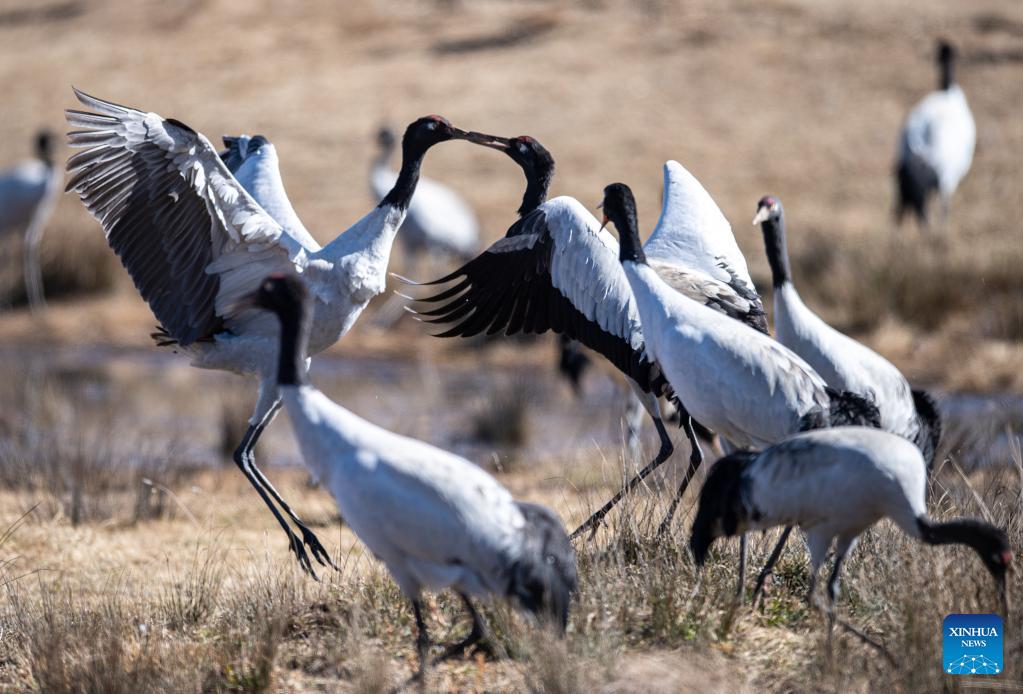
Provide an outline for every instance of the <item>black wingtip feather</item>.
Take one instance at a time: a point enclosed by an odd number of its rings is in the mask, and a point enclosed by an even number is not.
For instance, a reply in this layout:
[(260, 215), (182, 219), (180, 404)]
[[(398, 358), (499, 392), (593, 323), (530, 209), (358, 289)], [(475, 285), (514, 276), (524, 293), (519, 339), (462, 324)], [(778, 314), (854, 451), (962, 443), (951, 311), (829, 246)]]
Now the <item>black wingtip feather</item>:
[(943, 431), (942, 418), (937, 403), (931, 394), (923, 390), (913, 389), (912, 395), (920, 426), (915, 442), (922, 452), (927, 463), (929, 470), (933, 469), (934, 463), (940, 444)]

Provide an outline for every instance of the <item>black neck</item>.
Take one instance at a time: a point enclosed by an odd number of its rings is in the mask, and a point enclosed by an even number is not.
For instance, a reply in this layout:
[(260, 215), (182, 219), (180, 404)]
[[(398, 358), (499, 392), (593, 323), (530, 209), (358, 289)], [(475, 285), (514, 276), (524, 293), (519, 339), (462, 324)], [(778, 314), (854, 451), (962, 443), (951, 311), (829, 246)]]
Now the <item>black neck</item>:
[(921, 533), (921, 538), (926, 542), (933, 545), (960, 544), (973, 548), (985, 562), (989, 561), (986, 555), (989, 548), (997, 542), (997, 538), (1003, 535), (1001, 531), (985, 522), (973, 519), (956, 519), (943, 523), (935, 522), (927, 518), (919, 518), (917, 522)]
[(954, 61), (951, 59), (945, 59), (940, 62), (939, 67), (939, 88), (944, 91), (950, 89), (955, 82), (954, 77)]
[(281, 325), (279, 359), (277, 381), (279, 386), (297, 386), (306, 384), (306, 376), (305, 355), (308, 343), (311, 322), (308, 315), (309, 309), (296, 305), (295, 310), (278, 314)]
[(791, 273), (787, 245), (784, 216), (780, 216), (777, 220), (772, 217), (761, 223), (767, 257), (772, 273), (773, 286), (777, 288), (791, 281)]
[(421, 165), (428, 148), (418, 149), (412, 144), (403, 141), (402, 148), (402, 165), (397, 179), (393, 187), (381, 202), (380, 206), (389, 205), (402, 210), (407, 210), (419, 180)]
[(620, 262), (631, 261), (644, 264), (647, 262), (642, 244), (639, 238), (638, 229), (638, 223), (635, 211), (630, 208), (612, 216), (611, 220), (615, 225), (619, 233), (620, 255)]
[(518, 211), (519, 216), (524, 216), (536, 209), (546, 201), (553, 174), (553, 168), (549, 167), (544, 167), (543, 171), (527, 174), (527, 187), (522, 199), (521, 205)]

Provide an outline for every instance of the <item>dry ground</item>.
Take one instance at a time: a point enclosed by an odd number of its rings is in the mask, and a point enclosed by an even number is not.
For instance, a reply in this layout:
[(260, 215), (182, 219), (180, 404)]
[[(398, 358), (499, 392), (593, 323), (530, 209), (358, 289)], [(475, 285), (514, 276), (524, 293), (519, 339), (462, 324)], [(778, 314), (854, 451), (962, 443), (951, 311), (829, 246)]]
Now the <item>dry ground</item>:
[[(504, 134), (531, 133), (548, 145), (559, 163), (554, 191), (595, 205), (606, 182), (622, 179), (637, 191), (643, 227), (657, 218), (663, 160), (677, 158), (700, 178), (729, 217), (759, 286), (769, 286), (759, 233), (747, 224), (759, 196), (772, 192), (786, 201), (797, 280), (808, 302), (828, 319), (885, 352), (917, 382), (952, 390), (1023, 392), (1023, 249), (1017, 227), (1023, 194), (1018, 171), (1023, 144), (1023, 6), (1013, 0), (914, 2), (811, 0), (643, 2), (282, 2), (57, 0), (0, 0), (0, 80), (10, 87), (0, 105), (0, 162), (24, 156), (31, 133), (43, 123), (61, 132), (72, 83), (91, 93), (179, 118), (211, 136), (240, 131), (266, 133), (278, 146), (292, 199), (309, 227), (324, 241), (368, 209), (367, 172), (380, 119), (403, 124), (424, 113), (443, 113), (457, 125)], [(8, 691), (379, 691), (402, 683), (412, 670), (412, 616), (395, 588), (339, 523), (329, 498), (294, 471), (273, 470), (286, 497), (311, 518), (344, 567), (314, 583), (296, 572), (273, 521), (235, 470), (199, 469), (151, 432), (95, 434), (87, 400), (19, 420), (27, 404), (7, 391), (0, 393), (0, 528), (34, 509), (0, 546), (8, 591), (0, 606), (0, 689)], [(550, 643), (498, 606), (487, 611), (511, 659), (445, 665), (431, 678), (430, 689), (577, 691), (933, 690), (957, 687), (938, 672), (939, 624), (945, 613), (994, 608), (988, 577), (969, 551), (920, 549), (886, 523), (866, 537), (847, 568), (841, 608), (900, 655), (897, 669), (842, 635), (828, 659), (821, 621), (802, 606), (807, 577), (804, 552), (789, 550), (765, 614), (731, 608), (735, 546), (722, 546), (699, 584), (682, 548), (689, 517), (678, 520), (671, 542), (656, 544), (651, 539), (661, 497), (647, 492), (580, 551), (582, 586), (566, 642)], [(38, 319), (19, 309), (0, 314), (0, 340), (30, 348), (40, 342), (146, 348), (152, 320), (76, 199), (67, 196), (43, 245), (52, 310)], [(938, 235), (892, 226), (890, 168), (899, 121), (935, 81), (929, 57), (935, 35), (951, 36), (963, 49), (961, 79), (979, 124), (975, 167), (957, 194), (951, 226)], [(550, 504), (571, 525), (614, 489), (621, 467), (619, 450), (596, 458), (582, 442), (577, 453), (514, 469), (500, 478), (520, 497)], [(476, 204), (491, 241), (510, 223), (523, 184), (515, 167), (492, 152), (452, 143), (431, 151), (425, 173), (454, 185)], [(948, 464), (932, 488), (931, 507), (937, 516), (990, 514), (1023, 547), (1018, 445), (1011, 470), (965, 479)], [(426, 338), (419, 325), (401, 324), (402, 340), (362, 320), (336, 352), (472, 362), (481, 357)], [(456, 602), (444, 595), (434, 602), (434, 631), (444, 639), (459, 633)], [(1023, 684), (1023, 645), (1017, 628), (1006, 639), (1007, 680)], [(546, 363), (548, 347), (499, 350), (485, 359)], [(0, 289), (17, 303), (17, 269), (0, 267)], [(1011, 589), (1019, 606), (1023, 590), (1018, 574)], [(122, 363), (119, 383), (134, 378)]]
[[(412, 613), (392, 582), (339, 522), (328, 495), (309, 489), (296, 471), (273, 471), (283, 493), (303, 511), (342, 567), (339, 573), (323, 569), (319, 584), (298, 572), (274, 523), (235, 470), (199, 472), (176, 483), (160, 517), (138, 519), (138, 491), (130, 485), (104, 493), (110, 518), (73, 526), (39, 490), (7, 492), (0, 499), (5, 524), (42, 501), (1, 546), (8, 592), (0, 612), (0, 691), (380, 691), (403, 684), (415, 668)], [(808, 576), (804, 551), (788, 550), (764, 612), (734, 607), (735, 543), (720, 546), (699, 583), (683, 546), (688, 517), (664, 543), (651, 540), (663, 503), (644, 493), (592, 541), (579, 543), (581, 587), (565, 642), (551, 641), (496, 604), (486, 612), (508, 657), (498, 661), (456, 662), (438, 667), (429, 679), (429, 690), (532, 691), (552, 692), (874, 690), (881, 681), (892, 691), (931, 691), (954, 684), (940, 675), (940, 622), (946, 613), (994, 610), (993, 585), (974, 555), (965, 549), (934, 551), (907, 540), (887, 522), (869, 533), (848, 565), (841, 598), (841, 613), (883, 641), (901, 661), (896, 668), (850, 637), (837, 633), (830, 660), (822, 620), (803, 605)], [(501, 476), (516, 495), (550, 504), (574, 524), (611, 489), (588, 461)], [(1008, 526), (1015, 547), (1022, 541), (1017, 474), (972, 480), (994, 519)], [(937, 515), (982, 514), (982, 506), (955, 474), (948, 470), (931, 493)], [(445, 595), (430, 600), (433, 636), (451, 642), (467, 628), (454, 598)], [(1005, 684), (1023, 683), (1018, 613), (1007, 622)], [(761, 559), (769, 550), (768, 537), (754, 539), (754, 555)], [(1017, 575), (1010, 584), (1017, 605), (1023, 597), (1023, 587)]]

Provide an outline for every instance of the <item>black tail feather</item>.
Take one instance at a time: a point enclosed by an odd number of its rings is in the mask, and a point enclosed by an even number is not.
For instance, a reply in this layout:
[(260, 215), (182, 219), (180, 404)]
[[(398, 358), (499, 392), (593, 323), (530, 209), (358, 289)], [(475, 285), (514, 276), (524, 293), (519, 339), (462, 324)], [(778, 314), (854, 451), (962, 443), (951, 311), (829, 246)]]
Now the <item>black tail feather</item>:
[(540, 617), (545, 617), (556, 623), (563, 632), (567, 625), (571, 596), (577, 585), (577, 573), (575, 552), (561, 522), (550, 510), (535, 504), (516, 502), (526, 520), (524, 549), (521, 557), (512, 568), (508, 593), (515, 597), (523, 608)]
[(838, 426), (864, 426), (874, 428), (881, 428), (880, 413), (875, 403), (870, 399), (855, 393), (847, 391), (839, 391), (829, 387), (825, 387), (831, 401), (827, 413), (817, 408), (803, 416), (800, 422), (800, 431), (806, 431)]
[(927, 463), (929, 472), (933, 469), (934, 463), (940, 444), (942, 433), (942, 421), (940, 411), (935, 400), (931, 394), (926, 391), (914, 389), (912, 395), (919, 422), (919, 430), (914, 442), (921, 450)]
[(927, 203), (931, 193), (937, 189), (938, 185), (937, 175), (931, 166), (918, 155), (910, 153), (904, 160), (899, 163), (896, 173), (898, 198), (896, 209), (896, 218), (899, 223), (907, 211), (914, 213), (922, 224), (927, 222)]

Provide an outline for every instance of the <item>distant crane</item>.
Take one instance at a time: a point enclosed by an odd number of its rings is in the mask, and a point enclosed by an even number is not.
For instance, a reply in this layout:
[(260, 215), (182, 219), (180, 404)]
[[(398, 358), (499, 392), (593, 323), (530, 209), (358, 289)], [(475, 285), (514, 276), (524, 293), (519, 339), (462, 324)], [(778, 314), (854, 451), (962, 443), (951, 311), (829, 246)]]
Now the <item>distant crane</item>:
[[(654, 422), (662, 445), (655, 458), (626, 486), (573, 533), (573, 537), (591, 528), (595, 529), (616, 503), (671, 455), (674, 448), (661, 417), (658, 396), (671, 394), (660, 368), (647, 349), (631, 289), (617, 260), (618, 243), (576, 199), (565, 196), (546, 200), (554, 172), (554, 157), (535, 139), (526, 135), (514, 138), (489, 137), (476, 143), (504, 152), (523, 169), (527, 184), (517, 220), (503, 237), (475, 259), (430, 285), (454, 282), (452, 287), (420, 301), (442, 305), (418, 313), (431, 323), (455, 323), (438, 337), (473, 336), (485, 331), (489, 334), (542, 333), (548, 330), (563, 334), (604, 355), (625, 375)], [(762, 305), (727, 221), (699, 182), (677, 162), (670, 161), (664, 167), (665, 195), (661, 219), (647, 243), (657, 270), (673, 287), (707, 306), (766, 332), (766, 320)], [(692, 446), (691, 462), (698, 465), (703, 456), (688, 415), (680, 419)]]
[(916, 215), (920, 223), (926, 226), (928, 220), (927, 205), (932, 193), (937, 192), (941, 201), (944, 222), (947, 223), (951, 198), (960, 181), (970, 169), (975, 148), (976, 127), (964, 93), (956, 82), (954, 72), (957, 51), (949, 42), (939, 41), (936, 56), (939, 73), (939, 89), (929, 94), (910, 112), (900, 134), (896, 170), (897, 195), (896, 216), (900, 223), (907, 210)]
[(38, 251), (42, 236), (61, 192), (62, 171), (54, 165), (52, 132), (43, 129), (36, 135), (35, 146), (36, 157), (22, 162), (0, 173), (0, 234), (24, 231), (23, 260), (23, 272), (26, 292), (31, 310), (37, 312), (45, 308), (45, 299), (38, 257)]
[(423, 589), (455, 588), (472, 618), (470, 636), (446, 649), (440, 659), (457, 655), (487, 636), (487, 628), (471, 600), (473, 596), (494, 595), (510, 597), (524, 609), (547, 620), (563, 632), (567, 622), (571, 595), (577, 584), (575, 555), (565, 530), (555, 514), (543, 507), (515, 501), (507, 490), (481, 468), (460, 457), (417, 440), (395, 434), (358, 417), (330, 399), (307, 382), (305, 353), (312, 324), (312, 302), (302, 280), (295, 276), (272, 276), (248, 299), (253, 305), (275, 313), (281, 324), (277, 382), (306, 463), (332, 493), (347, 524), (385, 566), (413, 605), (418, 632), (419, 677), (425, 673), (430, 642), (420, 600)]
[[(797, 524), (805, 533), (813, 570), (807, 601), (828, 614), (830, 635), (840, 574), (846, 558), (865, 529), (887, 516), (909, 535), (931, 545), (962, 544), (974, 549), (996, 582), (1004, 615), (1008, 614), (1006, 575), (1014, 558), (1005, 532), (989, 523), (972, 519), (955, 519), (945, 522), (934, 521), (927, 515), (925, 502), (927, 467), (919, 449), (905, 439), (887, 432), (861, 427), (842, 427), (796, 435), (761, 452), (736, 452), (718, 461), (711, 469), (702, 490), (689, 544), (698, 566), (702, 566), (715, 539), (783, 525)], [(827, 585), (828, 605), (823, 608), (815, 595), (817, 575), (833, 542), (835, 546), (835, 563)], [(848, 624), (841, 625), (891, 657), (882, 646)]]
[[(404, 134), (402, 174), (380, 204), (324, 248), (303, 243), (303, 234), (286, 230), (261, 208), (237, 181), (207, 139), (183, 123), (97, 99), (75, 90), (76, 97), (94, 112), (67, 110), (67, 121), (79, 129), (69, 134), (70, 145), (85, 149), (68, 160), (68, 189), (77, 192), (88, 210), (101, 222), (107, 238), (162, 326), (154, 336), (160, 346), (173, 346), (191, 356), (193, 366), (257, 375), (260, 380), (259, 396), (247, 431), (233, 459), (273, 513), (289, 538), (289, 544), (303, 568), (315, 576), (305, 545), (322, 565), (334, 565), (319, 540), (293, 511), (256, 466), (252, 448), (281, 406), (274, 382), (278, 327), (272, 315), (234, 307), (271, 272), (302, 273), (315, 296), (310, 352), (319, 353), (345, 335), (371, 299), (384, 290), (390, 248), (416, 187), (422, 162), (431, 145), (468, 136), (437, 115), (413, 121)], [(300, 540), (271, 501), (272, 496), (303, 534)]]

